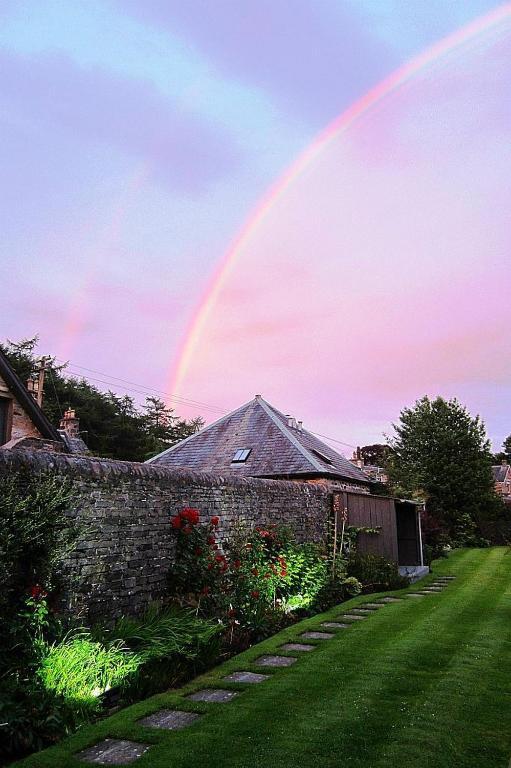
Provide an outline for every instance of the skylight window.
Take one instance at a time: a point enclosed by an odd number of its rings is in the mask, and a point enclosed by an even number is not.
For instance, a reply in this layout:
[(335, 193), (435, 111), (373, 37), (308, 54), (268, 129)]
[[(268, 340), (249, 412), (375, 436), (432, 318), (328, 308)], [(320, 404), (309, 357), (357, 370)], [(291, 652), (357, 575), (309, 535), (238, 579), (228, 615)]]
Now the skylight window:
[(231, 463), (242, 463), (246, 462), (251, 452), (251, 449), (242, 448), (244, 449), (238, 449), (235, 453)]
[(333, 465), (333, 460), (326, 456), (326, 455), (315, 449), (312, 449), (312, 452), (320, 459), (324, 462), (330, 465)]

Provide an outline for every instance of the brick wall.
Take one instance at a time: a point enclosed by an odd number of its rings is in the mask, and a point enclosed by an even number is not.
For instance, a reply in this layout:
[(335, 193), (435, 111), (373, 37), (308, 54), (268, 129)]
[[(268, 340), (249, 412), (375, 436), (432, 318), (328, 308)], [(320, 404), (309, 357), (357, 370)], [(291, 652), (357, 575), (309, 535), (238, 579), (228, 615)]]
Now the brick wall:
[(0, 450), (0, 475), (22, 467), (36, 473), (48, 471), (58, 476), (71, 478), (76, 497), (69, 514), (84, 528), (76, 549), (69, 557), (66, 567), (67, 578), (70, 585), (67, 605), (90, 621), (101, 615), (110, 617), (141, 612), (150, 601), (165, 595), (167, 573), (174, 557), (174, 540), (168, 518), (186, 505), (198, 508), (204, 521), (215, 515), (220, 516), (219, 539), (225, 538), (233, 524), (242, 520), (251, 525), (270, 522), (288, 524), (300, 541), (321, 541), (325, 537), (330, 511), (330, 493), (324, 486), (286, 481), (228, 477), (159, 468), (155, 465), (113, 461), (37, 451), (16, 451)]

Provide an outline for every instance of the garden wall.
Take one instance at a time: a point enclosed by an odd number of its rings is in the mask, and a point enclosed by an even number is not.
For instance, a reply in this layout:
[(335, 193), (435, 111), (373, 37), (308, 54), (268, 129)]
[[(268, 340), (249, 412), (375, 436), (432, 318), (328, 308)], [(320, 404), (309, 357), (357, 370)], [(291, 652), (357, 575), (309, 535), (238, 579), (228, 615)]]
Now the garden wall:
[(175, 555), (174, 539), (169, 522), (169, 517), (188, 505), (199, 509), (204, 522), (216, 514), (220, 519), (218, 539), (225, 539), (234, 524), (241, 520), (249, 524), (281, 523), (292, 527), (298, 541), (320, 541), (325, 538), (331, 505), (330, 495), (326, 487), (288, 481), (241, 478), (165, 469), (151, 465), (35, 451), (18, 451), (0, 450), (0, 474), (23, 468), (33, 473), (48, 472), (71, 480), (75, 498), (69, 513), (83, 527), (78, 544), (66, 563), (66, 580), (69, 586), (65, 605), (89, 621), (101, 616), (112, 617), (140, 612), (152, 601), (164, 596), (168, 571)]

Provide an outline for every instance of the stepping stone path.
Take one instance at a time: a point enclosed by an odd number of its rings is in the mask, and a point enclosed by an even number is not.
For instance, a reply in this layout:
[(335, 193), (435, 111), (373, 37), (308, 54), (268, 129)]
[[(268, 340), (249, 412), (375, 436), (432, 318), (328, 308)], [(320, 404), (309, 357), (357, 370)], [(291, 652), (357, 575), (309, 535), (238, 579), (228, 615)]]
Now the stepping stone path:
[(308, 644), (300, 643), (294, 643), (290, 642), (280, 646), (280, 650), (300, 652), (313, 651), (317, 646)]
[(254, 663), (259, 666), (280, 667), (286, 667), (290, 666), (296, 662), (298, 658), (287, 656), (269, 655), (271, 656), (263, 656), (257, 659)]
[(255, 684), (260, 683), (268, 679), (271, 676), (268, 675), (246, 671), (232, 673), (222, 679), (229, 682), (248, 683)]
[(332, 621), (330, 622), (325, 622), (321, 623), (321, 627), (328, 628), (338, 629), (349, 628), (350, 624), (351, 623), (344, 623)]
[(323, 632), (319, 631), (308, 631), (301, 634), (299, 638), (305, 639), (324, 640), (333, 638), (335, 635), (332, 633)]
[(187, 727), (200, 718), (200, 715), (196, 713), (176, 710), (167, 710), (163, 709), (138, 721), (139, 725), (152, 728), (160, 728), (168, 730), (178, 730)]
[[(149, 749), (150, 745), (128, 740), (107, 738), (96, 744), (75, 754), (77, 759), (87, 763), (105, 765), (124, 765), (134, 762)], [(189, 726), (202, 717), (199, 713), (162, 709), (138, 721), (139, 725), (149, 728), (157, 728), (169, 730), (179, 730)], [(353, 622), (362, 620), (385, 604), (399, 602), (404, 598), (388, 596), (379, 599), (375, 602), (364, 603), (361, 607), (353, 608), (351, 612), (339, 616), (340, 621), (328, 621), (321, 623), (321, 627), (329, 629), (348, 629)], [(200, 690), (187, 696), (188, 700), (207, 702), (228, 702), (238, 695), (239, 691), (209, 688)], [(271, 675), (239, 670), (226, 676), (222, 680), (229, 682), (255, 684), (269, 679)], [(420, 597), (441, 592), (456, 576), (440, 576), (421, 591), (406, 593), (406, 597)], [(289, 667), (299, 659), (292, 656), (266, 655), (255, 660), (254, 664), (265, 667)], [(279, 647), (283, 651), (306, 652), (313, 651), (317, 646), (301, 642), (288, 642)], [(303, 632), (299, 637), (303, 640), (325, 640), (335, 638), (335, 633), (314, 630)]]
[(127, 740), (120, 740), (107, 738), (99, 743), (76, 754), (76, 758), (88, 763), (106, 765), (122, 765), (133, 762), (143, 755), (149, 749), (149, 745)]
[(225, 703), (231, 701), (239, 693), (235, 691), (229, 691), (221, 689), (203, 689), (187, 696), (187, 698), (194, 701), (215, 702)]

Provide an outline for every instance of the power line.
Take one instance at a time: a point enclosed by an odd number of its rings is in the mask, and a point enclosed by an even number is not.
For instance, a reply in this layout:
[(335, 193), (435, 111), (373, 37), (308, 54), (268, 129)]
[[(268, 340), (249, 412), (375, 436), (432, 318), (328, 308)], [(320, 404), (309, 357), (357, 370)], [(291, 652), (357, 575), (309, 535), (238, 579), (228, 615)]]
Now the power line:
[[(72, 361), (65, 361), (59, 358), (55, 358), (61, 362), (65, 363), (72, 369), (79, 369), (79, 371), (70, 370), (70, 372), (79, 375), (82, 370), (103, 376), (111, 380), (100, 379), (87, 375), (87, 379), (110, 386), (117, 386), (116, 382), (137, 387), (137, 389), (133, 389), (129, 387), (124, 387), (128, 391), (145, 396), (149, 392), (155, 392), (163, 395), (179, 404), (206, 409), (223, 415), (227, 413), (226, 411), (217, 406), (199, 401), (171, 394), (157, 388), (144, 385), (93, 369), (73, 363)], [(353, 449), (358, 448), (355, 445), (309, 430), (314, 435), (330, 441)]]
[(117, 386), (116, 382), (133, 386), (139, 388), (136, 390), (128, 390), (143, 394), (150, 392), (155, 392), (164, 395), (168, 398), (181, 404), (191, 406), (203, 408), (223, 414), (227, 413), (218, 406), (171, 394), (162, 390), (118, 377), (113, 375), (79, 365), (70, 361), (64, 361), (59, 358), (55, 358), (61, 362), (68, 364), (71, 369), (79, 369), (79, 371), (71, 370), (69, 372), (80, 375), (81, 370), (97, 374), (107, 378), (111, 381), (107, 381), (88, 376), (92, 380), (110, 385)]

